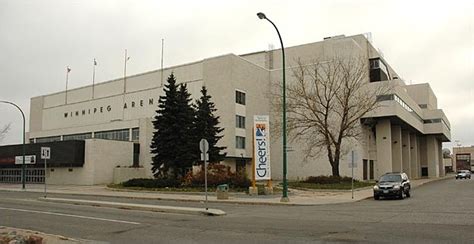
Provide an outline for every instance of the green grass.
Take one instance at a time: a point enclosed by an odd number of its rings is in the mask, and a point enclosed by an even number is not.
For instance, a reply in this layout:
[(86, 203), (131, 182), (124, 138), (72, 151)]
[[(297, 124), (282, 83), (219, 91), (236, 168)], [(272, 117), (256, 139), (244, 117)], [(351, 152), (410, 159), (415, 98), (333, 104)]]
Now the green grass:
[[(289, 182), (289, 187), (297, 189), (320, 189), (341, 190), (349, 190), (353, 187), (351, 187), (351, 182), (346, 182), (331, 184), (318, 184), (314, 183), (296, 182)], [(374, 183), (368, 182), (361, 182), (357, 181), (359, 182), (354, 182), (354, 189), (367, 187), (372, 185), (373, 187)]]

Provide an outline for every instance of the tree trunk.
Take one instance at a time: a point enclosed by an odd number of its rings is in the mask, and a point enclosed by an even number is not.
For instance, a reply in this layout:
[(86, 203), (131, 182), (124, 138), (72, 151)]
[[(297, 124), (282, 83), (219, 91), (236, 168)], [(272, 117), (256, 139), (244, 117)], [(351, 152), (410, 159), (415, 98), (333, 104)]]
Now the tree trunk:
[(337, 165), (338, 166), (332, 165), (331, 164), (332, 168), (332, 175), (335, 176), (340, 176), (339, 173), (339, 166)]
[(341, 153), (340, 149), (340, 145), (339, 143), (335, 145), (334, 160), (331, 165), (332, 166), (332, 170), (333, 176), (340, 176), (339, 171), (340, 153)]

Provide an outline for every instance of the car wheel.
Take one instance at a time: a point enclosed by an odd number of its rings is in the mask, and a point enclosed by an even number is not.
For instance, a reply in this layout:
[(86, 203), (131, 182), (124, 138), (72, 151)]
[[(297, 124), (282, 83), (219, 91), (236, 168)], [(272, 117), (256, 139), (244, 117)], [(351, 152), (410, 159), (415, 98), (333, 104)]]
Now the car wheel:
[(402, 199), (400, 200), (404, 199), (404, 190), (401, 190), (399, 194), (399, 199)]
[(374, 196), (374, 200), (379, 200), (381, 198), (379, 196), (375, 195)]

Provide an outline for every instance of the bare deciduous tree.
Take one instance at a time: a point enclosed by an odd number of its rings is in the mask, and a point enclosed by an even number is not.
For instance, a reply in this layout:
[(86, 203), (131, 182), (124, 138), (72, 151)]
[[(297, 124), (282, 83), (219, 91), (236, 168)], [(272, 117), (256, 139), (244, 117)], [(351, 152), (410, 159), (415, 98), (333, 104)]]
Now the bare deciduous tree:
[(11, 123), (8, 124), (4, 126), (0, 129), (0, 142), (4, 139), (10, 129), (11, 125)]
[[(361, 132), (361, 118), (378, 107), (377, 96), (386, 93), (390, 88), (384, 85), (369, 83), (368, 69), (368, 60), (364, 58), (344, 58), (336, 57), (327, 61), (316, 61), (311, 64), (304, 64), (298, 61), (298, 65), (293, 70), (293, 78), (287, 85), (287, 125), (288, 135), (291, 140), (306, 143), (304, 150), (306, 158), (313, 157), (325, 151), (332, 169), (332, 175), (339, 176), (339, 165), (343, 149), (343, 144), (351, 140), (357, 140)], [(282, 101), (279, 89), (272, 89), (272, 111), (276, 113), (274, 117), (277, 121), (274, 127), (276, 134), (281, 135), (281, 119), (277, 114), (281, 113)]]

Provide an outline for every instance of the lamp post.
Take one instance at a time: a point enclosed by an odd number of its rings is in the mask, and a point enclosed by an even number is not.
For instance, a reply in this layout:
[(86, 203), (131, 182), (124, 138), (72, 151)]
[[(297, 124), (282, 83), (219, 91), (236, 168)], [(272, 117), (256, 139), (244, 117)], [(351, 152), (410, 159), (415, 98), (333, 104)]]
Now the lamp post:
[(279, 31), (275, 24), (271, 20), (266, 17), (264, 13), (260, 12), (257, 15), (259, 19), (264, 19), (271, 23), (274, 27), (277, 32), (280, 41), (282, 54), (282, 76), (283, 74), (282, 84), (283, 110), (282, 114), (283, 122), (282, 131), (283, 129), (283, 194), (280, 202), (289, 202), (288, 194), (287, 171), (287, 150), (286, 119), (286, 91), (285, 68), (285, 52), (283, 42)]
[(22, 137), (23, 141), (22, 148), (22, 189), (25, 189), (25, 183), (26, 179), (25, 174), (25, 117), (23, 112), (19, 106), (12, 102), (0, 100), (0, 103), (4, 103), (12, 105), (18, 109), (21, 113), (23, 120), (23, 133)]

